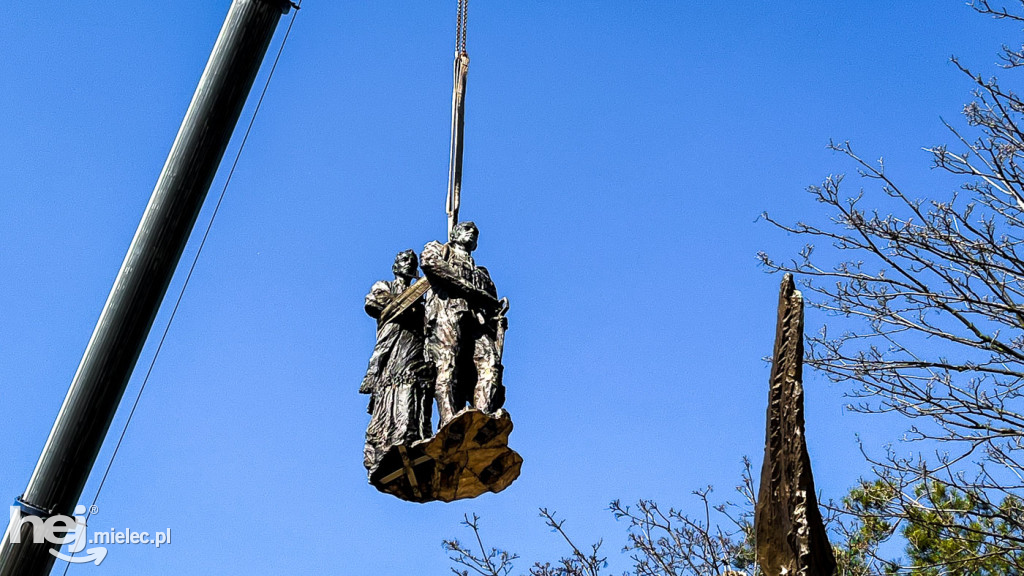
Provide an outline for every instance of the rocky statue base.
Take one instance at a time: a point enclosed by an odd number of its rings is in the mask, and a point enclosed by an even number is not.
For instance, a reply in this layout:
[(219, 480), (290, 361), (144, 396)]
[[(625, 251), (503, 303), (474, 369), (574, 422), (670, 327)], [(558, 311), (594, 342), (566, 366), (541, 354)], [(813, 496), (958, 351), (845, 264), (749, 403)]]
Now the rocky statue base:
[(451, 501), (476, 497), (487, 492), (499, 493), (520, 476), (523, 458), (508, 446), (508, 438), (514, 426), (508, 413), (501, 408), (493, 416), (475, 409), (465, 409), (439, 430), (434, 437), (410, 444), (392, 446), (381, 459), (379, 465), (370, 473), (369, 480), (378, 490), (412, 502)]

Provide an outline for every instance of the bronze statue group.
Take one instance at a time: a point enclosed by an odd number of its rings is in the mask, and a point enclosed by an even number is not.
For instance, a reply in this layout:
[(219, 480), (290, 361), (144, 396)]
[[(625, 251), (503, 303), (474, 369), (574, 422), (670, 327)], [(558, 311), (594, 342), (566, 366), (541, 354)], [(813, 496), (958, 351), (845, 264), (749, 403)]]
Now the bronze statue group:
[(410, 249), (396, 255), (392, 269), (395, 280), (375, 282), (365, 300), (365, 312), (377, 320), (377, 340), (359, 392), (370, 395), (368, 411), (372, 416), (365, 436), (364, 463), (371, 476), (389, 451), (398, 446), (403, 448), (432, 437), (432, 406), (436, 401), (440, 431), (464, 410), (476, 410), (490, 417), (502, 417), (505, 397), (501, 360), (508, 305), (507, 299), (498, 299), (496, 288), (486, 268), (476, 265), (472, 255), (477, 246), (478, 230), (474, 223), (466, 221), (454, 225), (447, 243), (429, 242), (419, 257)]

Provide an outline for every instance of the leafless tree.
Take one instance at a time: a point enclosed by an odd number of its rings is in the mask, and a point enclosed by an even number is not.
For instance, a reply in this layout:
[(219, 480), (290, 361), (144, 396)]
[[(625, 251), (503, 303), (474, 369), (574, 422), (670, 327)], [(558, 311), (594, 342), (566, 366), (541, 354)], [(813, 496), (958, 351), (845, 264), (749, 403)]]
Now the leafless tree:
[(478, 575), (483, 576), (509, 576), (513, 568), (513, 563), (519, 556), (496, 548), (488, 548), (484, 545), (479, 526), (479, 517), (474, 513), (471, 517), (465, 516), (462, 524), (472, 530), (476, 543), (475, 547), (465, 545), (457, 539), (445, 540), (441, 543), (445, 550), (449, 552), (451, 561), (457, 566), (451, 568), (452, 572), (458, 576)]
[[(749, 459), (744, 459), (741, 481), (736, 487), (738, 502), (711, 503), (713, 492), (710, 487), (693, 492), (702, 511), (696, 518), (673, 508), (664, 511), (653, 501), (643, 500), (632, 506), (626, 506), (615, 500), (608, 508), (616, 518), (626, 522), (625, 546), (621, 549), (631, 560), (632, 566), (625, 576), (762, 576), (756, 562), (753, 521), (756, 492)], [(839, 576), (868, 576), (881, 573), (891, 565), (874, 560), (880, 536), (888, 536), (888, 529), (878, 523), (868, 524), (853, 516), (843, 523), (827, 517), (841, 544), (835, 548)], [(463, 522), (473, 533), (476, 546), (469, 547), (456, 540), (447, 540), (443, 544), (455, 566), (451, 569), (457, 576), (511, 576), (516, 555), (483, 545), (478, 518), (474, 515)], [(536, 562), (528, 571), (529, 576), (600, 576), (607, 567), (606, 558), (600, 554), (601, 541), (585, 549), (576, 545), (554, 513), (542, 508), (540, 513), (546, 525), (559, 535), (568, 552), (556, 562)], [(850, 496), (869, 506), (875, 494), (855, 492)]]
[(711, 486), (692, 492), (700, 501), (702, 513), (695, 517), (673, 508), (664, 513), (654, 501), (640, 500), (634, 507), (624, 506), (617, 499), (609, 507), (617, 519), (628, 521), (627, 543), (623, 550), (630, 554), (636, 576), (690, 575), (695, 576), (747, 575), (752, 576), (759, 574), (755, 561), (754, 544), (753, 515), (756, 493), (749, 460), (745, 459), (742, 480), (736, 489), (742, 500), (737, 504), (730, 502), (711, 504)]
[[(443, 546), (455, 566), (450, 569), (457, 576), (510, 576), (518, 555), (496, 548), (488, 548), (484, 545), (479, 525), (479, 518), (466, 516), (462, 524), (472, 530), (476, 543), (475, 547), (467, 546), (455, 539), (442, 541)], [(589, 552), (583, 552), (563, 529), (564, 521), (557, 519), (554, 513), (542, 508), (540, 513), (548, 527), (559, 534), (571, 552), (559, 559), (555, 564), (536, 562), (529, 570), (529, 576), (600, 576), (601, 569), (606, 566), (606, 558), (599, 555), (601, 542), (591, 545)]]
[[(842, 507), (882, 530), (908, 537), (908, 571), (938, 574), (1010, 574), (1024, 569), (1024, 312), (1024, 132), (1020, 131), (1024, 100), (994, 78), (984, 78), (954, 59), (954, 64), (976, 84), (972, 101), (964, 107), (965, 127), (948, 124), (953, 144), (928, 149), (935, 167), (964, 180), (957, 190), (917, 197), (892, 179), (882, 163), (866, 161), (846, 142), (829, 146), (852, 159), (860, 176), (876, 184), (847, 198), (842, 176), (833, 176), (808, 191), (834, 212), (831, 222), (786, 224), (764, 215), (773, 225), (809, 240), (797, 260), (778, 262), (763, 253), (759, 256), (768, 270), (793, 272), (802, 279), (811, 304), (837, 319), (808, 341), (807, 362), (837, 382), (854, 383), (852, 410), (873, 413), (896, 413), (911, 420), (906, 439), (922, 443), (910, 455), (891, 449), (881, 455), (868, 455), (879, 478), (862, 483), (859, 494)], [(1024, 1), (1006, 9), (978, 0), (970, 4), (978, 13), (1024, 23)], [(1003, 46), (1000, 61), (1009, 75), (1024, 64), (1024, 50)], [(830, 244), (840, 263), (823, 265), (813, 249), (815, 244)]]
[[(623, 550), (632, 560), (633, 568), (628, 574), (638, 576), (752, 576), (758, 575), (753, 556), (753, 510), (754, 488), (749, 461), (744, 460), (743, 482), (736, 489), (743, 499), (741, 503), (711, 505), (711, 487), (693, 492), (702, 504), (704, 512), (700, 519), (692, 519), (674, 508), (664, 512), (655, 502), (643, 500), (632, 506), (624, 506), (618, 500), (611, 503), (610, 510), (616, 518), (627, 522), (626, 543)], [(557, 518), (554, 512), (541, 508), (540, 513), (547, 527), (559, 535), (568, 552), (555, 562), (536, 562), (529, 570), (529, 576), (600, 576), (607, 567), (606, 557), (600, 553), (601, 541), (586, 548), (578, 546), (564, 528), (565, 521)], [(456, 540), (447, 540), (443, 544), (455, 566), (451, 570), (458, 576), (510, 576), (513, 562), (518, 556), (497, 549), (485, 547), (481, 538), (478, 518), (474, 516), (462, 522), (473, 532), (477, 545), (471, 548)]]

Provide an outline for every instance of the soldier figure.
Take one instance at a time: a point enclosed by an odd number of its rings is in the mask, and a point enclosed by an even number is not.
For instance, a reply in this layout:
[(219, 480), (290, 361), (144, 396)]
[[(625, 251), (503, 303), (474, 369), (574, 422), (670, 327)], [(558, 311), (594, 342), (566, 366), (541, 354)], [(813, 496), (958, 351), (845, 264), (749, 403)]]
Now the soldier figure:
[(471, 254), (477, 247), (478, 230), (475, 224), (467, 221), (456, 224), (451, 232), (448, 243), (429, 242), (421, 253), (421, 266), (431, 286), (426, 296), (426, 356), (436, 369), (435, 394), (441, 427), (450, 421), (467, 403), (487, 414), (493, 414), (504, 404), (505, 394), (502, 379), (501, 354), (507, 299), (498, 300), (496, 289), (486, 268), (476, 266)]
[(366, 433), (364, 464), (372, 473), (386, 452), (393, 446), (431, 437), (431, 388), (433, 384), (433, 368), (424, 358), (424, 308), (421, 298), (395, 315), (387, 315), (388, 306), (407, 290), (418, 275), (416, 254), (411, 249), (398, 254), (393, 265), (395, 281), (381, 281), (374, 284), (365, 301), (365, 309), (368, 315), (378, 319), (377, 341), (359, 392), (371, 395), (368, 411), (372, 416)]

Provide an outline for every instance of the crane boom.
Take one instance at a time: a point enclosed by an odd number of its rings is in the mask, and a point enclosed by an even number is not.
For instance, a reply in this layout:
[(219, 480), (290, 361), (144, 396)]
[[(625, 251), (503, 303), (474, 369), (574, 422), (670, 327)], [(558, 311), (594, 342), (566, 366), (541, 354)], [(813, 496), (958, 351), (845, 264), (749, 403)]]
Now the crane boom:
[[(55, 515), (70, 516), (78, 502), (170, 282), (282, 15), (288, 12), (292, 3), (286, 0), (233, 0), (208, 62), (145, 211), (24, 494), (17, 501), (23, 514), (47, 519)], [(31, 523), (10, 524), (0, 545), (0, 576), (41, 576), (49, 573), (54, 563), (53, 544), (31, 542)], [(20, 535), (20, 543), (11, 542), (14, 530)]]

